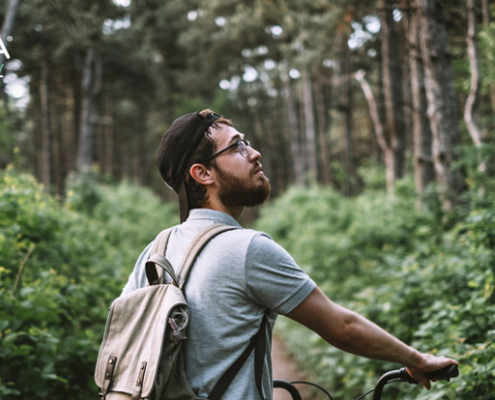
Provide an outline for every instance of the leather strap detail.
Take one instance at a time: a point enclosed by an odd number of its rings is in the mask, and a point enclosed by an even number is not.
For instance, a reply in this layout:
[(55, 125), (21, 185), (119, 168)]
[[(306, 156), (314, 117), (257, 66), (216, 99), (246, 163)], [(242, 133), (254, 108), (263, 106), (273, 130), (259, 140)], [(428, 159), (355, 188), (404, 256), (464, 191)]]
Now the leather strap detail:
[(105, 400), (107, 394), (109, 390), (115, 368), (117, 357), (111, 355), (108, 360), (107, 365), (105, 370), (105, 374), (104, 381), (102, 387), (102, 391), (100, 394), (103, 400)]
[(147, 362), (143, 361), (141, 365), (137, 380), (136, 381), (136, 385), (132, 394), (131, 400), (139, 400), (141, 395), (143, 383), (147, 365)]

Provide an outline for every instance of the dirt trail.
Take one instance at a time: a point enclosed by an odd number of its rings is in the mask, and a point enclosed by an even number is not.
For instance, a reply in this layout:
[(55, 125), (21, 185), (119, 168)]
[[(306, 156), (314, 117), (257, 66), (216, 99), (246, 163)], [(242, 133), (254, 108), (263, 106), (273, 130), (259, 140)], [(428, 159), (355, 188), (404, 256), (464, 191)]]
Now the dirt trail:
[[(277, 336), (273, 336), (272, 353), (273, 369), (274, 379), (287, 380), (288, 381), (305, 380), (304, 376), (295, 361), (287, 356), (285, 351), (284, 344)], [(279, 389), (274, 389), (274, 396), (273, 400), (292, 400), (291, 396), (285, 390)], [(298, 385), (298, 387), (304, 400), (311, 400), (307, 389), (306, 391), (304, 385)]]

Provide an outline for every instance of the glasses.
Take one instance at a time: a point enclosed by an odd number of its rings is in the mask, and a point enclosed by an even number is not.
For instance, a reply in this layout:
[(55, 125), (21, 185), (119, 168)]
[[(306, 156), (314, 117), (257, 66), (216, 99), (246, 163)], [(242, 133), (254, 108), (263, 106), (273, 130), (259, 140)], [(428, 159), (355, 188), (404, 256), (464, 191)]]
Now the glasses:
[(249, 141), (244, 139), (240, 139), (236, 141), (236, 142), (229, 146), (219, 151), (211, 156), (210, 161), (219, 155), (231, 149), (231, 148), (235, 148), (237, 152), (239, 152), (243, 157), (247, 157), (248, 155), (248, 151), (247, 147), (251, 145)]

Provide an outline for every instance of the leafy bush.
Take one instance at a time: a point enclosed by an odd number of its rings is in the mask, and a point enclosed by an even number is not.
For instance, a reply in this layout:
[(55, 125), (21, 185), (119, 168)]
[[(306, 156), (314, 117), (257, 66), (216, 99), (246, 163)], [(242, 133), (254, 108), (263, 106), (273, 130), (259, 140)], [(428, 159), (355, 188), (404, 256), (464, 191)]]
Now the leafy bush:
[[(294, 188), (265, 208), (255, 227), (267, 232), (290, 252), (301, 267), (307, 271), (330, 298), (368, 317), (398, 337), (421, 350), (458, 358), (461, 363), (461, 377), (449, 383), (437, 383), (429, 393), (418, 388), (390, 386), (386, 390), (391, 399), (403, 390), (410, 399), (490, 399), (495, 391), (495, 319), (495, 253), (495, 199), (485, 191), (483, 201), (472, 201), (471, 210), (457, 215), (457, 223), (452, 225), (452, 218), (440, 218), (437, 211), (417, 207), (408, 182), (402, 181), (394, 198), (389, 198), (383, 193), (369, 190), (354, 199), (345, 198), (329, 189), (314, 187), (304, 191)], [(373, 386), (380, 374), (398, 366), (364, 359), (337, 351), (314, 334), (308, 335), (305, 328), (282, 318), (277, 325), (277, 330), (288, 342), (293, 354), (309, 372), (309, 376), (329, 388), (336, 398), (354, 398)], [(479, 198), (479, 191), (471, 194)]]
[[(177, 220), (176, 207), (162, 204), (150, 191), (125, 183), (114, 186), (99, 184), (93, 181), (78, 182), (85, 187), (84, 196), (74, 190), (78, 183), (73, 180), (64, 205), (45, 194), (32, 176), (21, 174), (11, 168), (0, 175), (0, 399), (84, 399), (96, 397), (98, 392), (93, 382), (93, 372), (109, 305), (119, 293), (140, 252), (159, 230), (171, 225)], [(90, 207), (83, 201), (87, 193), (98, 193)]]

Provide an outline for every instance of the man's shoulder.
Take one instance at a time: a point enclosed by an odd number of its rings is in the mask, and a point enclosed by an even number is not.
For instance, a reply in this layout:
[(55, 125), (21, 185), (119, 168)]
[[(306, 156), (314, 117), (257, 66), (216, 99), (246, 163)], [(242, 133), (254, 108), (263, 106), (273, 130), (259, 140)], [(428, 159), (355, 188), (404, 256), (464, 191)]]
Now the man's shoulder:
[(241, 227), (237, 227), (227, 232), (226, 232), (232, 240), (236, 238), (246, 240), (250, 242), (254, 241), (257, 244), (263, 244), (276, 243), (272, 239), (267, 233), (253, 229)]

